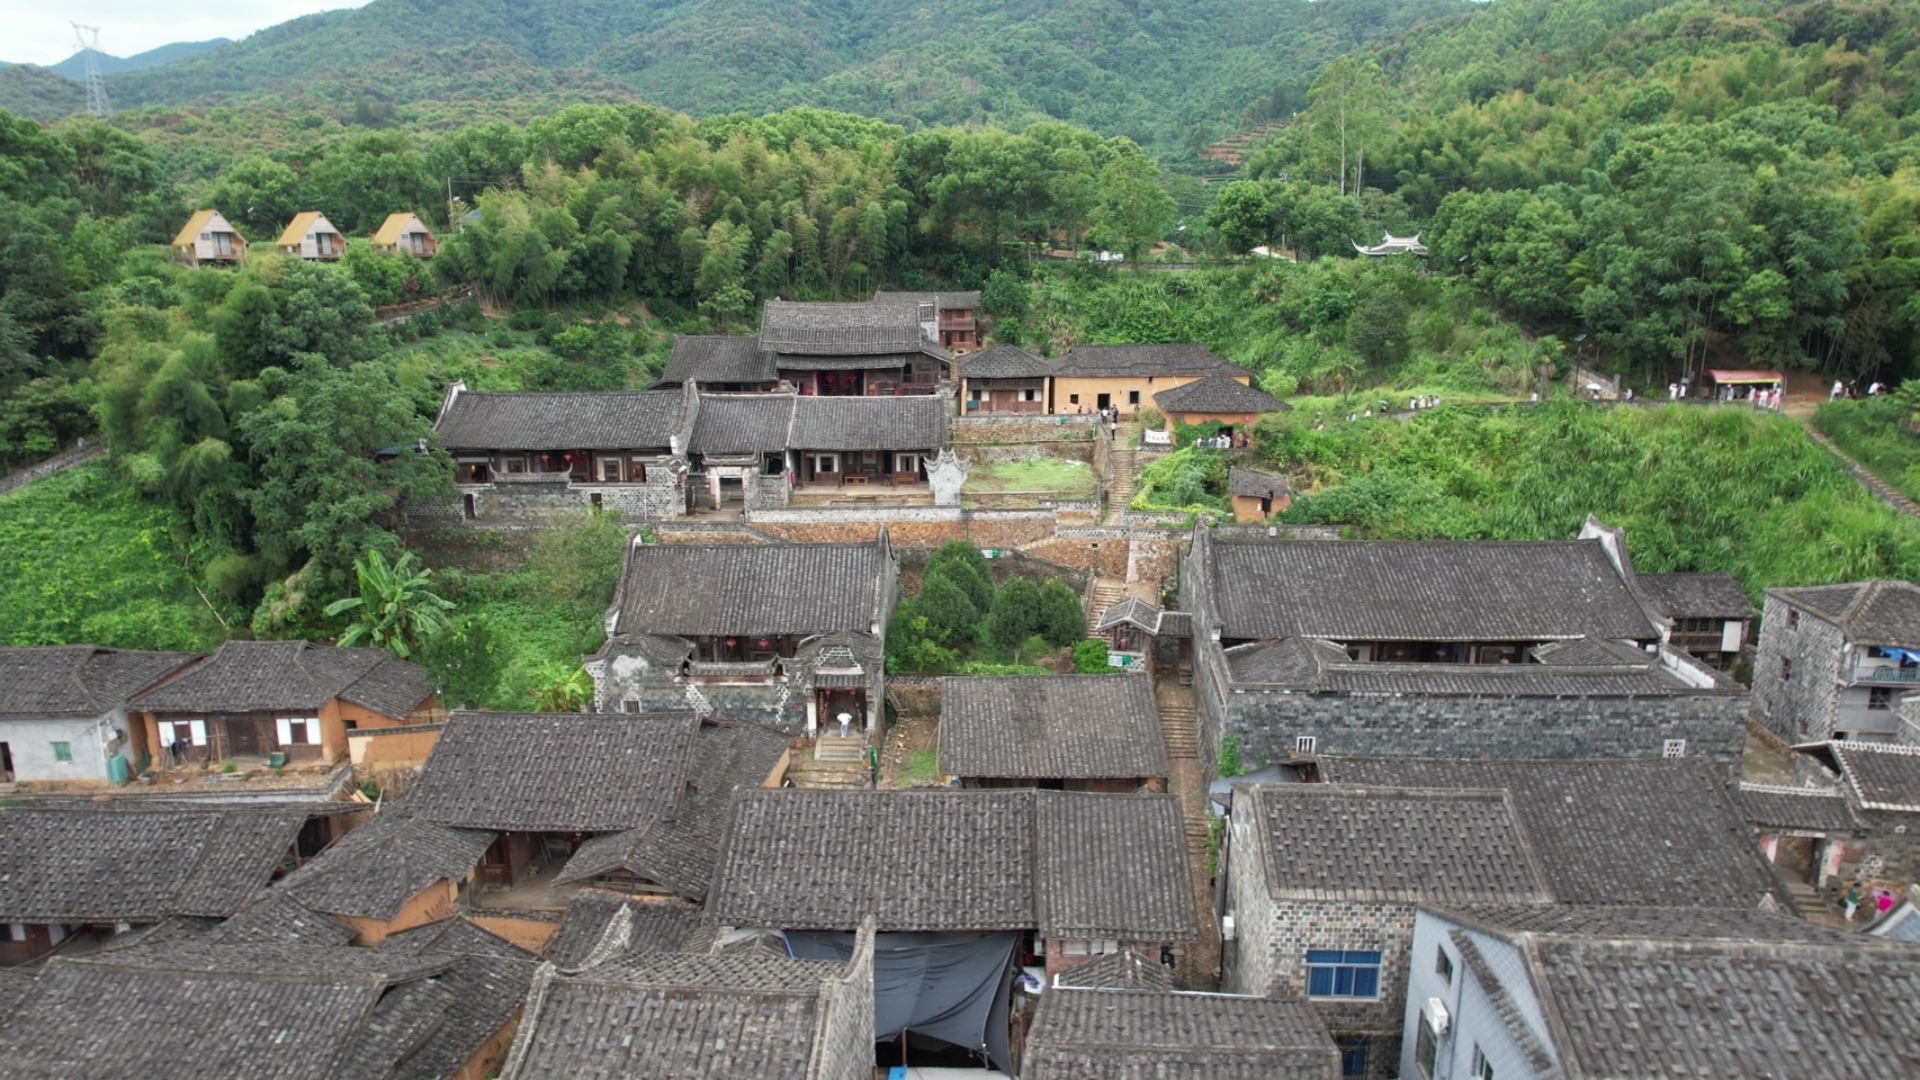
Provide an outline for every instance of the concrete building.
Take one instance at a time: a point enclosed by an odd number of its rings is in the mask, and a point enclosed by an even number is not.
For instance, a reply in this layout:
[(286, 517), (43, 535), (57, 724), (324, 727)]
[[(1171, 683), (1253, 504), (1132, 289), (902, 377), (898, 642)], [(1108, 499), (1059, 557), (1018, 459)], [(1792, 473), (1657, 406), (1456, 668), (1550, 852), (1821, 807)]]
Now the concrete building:
[(122, 781), (146, 764), (131, 731), (126, 704), (130, 698), (173, 674), (196, 658), (191, 654), (107, 649), (88, 645), (0, 648), (0, 783), (113, 780), (116, 768)]

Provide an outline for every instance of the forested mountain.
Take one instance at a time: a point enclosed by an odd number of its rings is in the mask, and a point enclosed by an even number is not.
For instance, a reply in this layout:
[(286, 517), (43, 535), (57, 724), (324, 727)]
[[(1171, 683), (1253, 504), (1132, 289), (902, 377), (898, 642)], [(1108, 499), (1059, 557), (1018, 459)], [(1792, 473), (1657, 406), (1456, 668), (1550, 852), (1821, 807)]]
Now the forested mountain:
[[(103, 75), (137, 71), (168, 64), (231, 42), (227, 37), (198, 42), (174, 42), (127, 57), (121, 57), (103, 53), (96, 55), (96, 66)], [(50, 66), (48, 70), (70, 79), (84, 79), (86, 72), (86, 57), (84, 52), (78, 52), (65, 60)]]
[[(364, 98), (390, 105), (474, 95), (501, 100), (543, 80), (562, 88), (616, 84), (641, 100), (700, 115), (811, 105), (859, 113), (907, 125), (984, 121), (1016, 126), (1048, 116), (1166, 148), (1187, 147), (1235, 129), (1246, 116), (1291, 112), (1314, 71), (1338, 54), (1399, 33), (1427, 19), (1473, 6), (1464, 0), (748, 0), (376, 0), (362, 8), (307, 16), (161, 68), (110, 77), (109, 92), (118, 108), (267, 94), (348, 103)], [(36, 105), (0, 86), (0, 107)]]

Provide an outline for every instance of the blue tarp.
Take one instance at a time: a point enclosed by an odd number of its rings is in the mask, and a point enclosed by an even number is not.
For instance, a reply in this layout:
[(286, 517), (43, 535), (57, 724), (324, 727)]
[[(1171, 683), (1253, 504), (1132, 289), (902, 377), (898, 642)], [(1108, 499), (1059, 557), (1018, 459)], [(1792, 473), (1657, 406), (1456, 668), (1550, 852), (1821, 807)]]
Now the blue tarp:
[[(1014, 1074), (1008, 1044), (1008, 1009), (1017, 932), (960, 934), (884, 933), (875, 937), (875, 1041), (886, 1041), (905, 1031), (945, 1042), (987, 1057), (995, 1067), (1010, 1075)], [(800, 958), (846, 961), (851, 958), (855, 935), (849, 933), (787, 931), (788, 951)]]

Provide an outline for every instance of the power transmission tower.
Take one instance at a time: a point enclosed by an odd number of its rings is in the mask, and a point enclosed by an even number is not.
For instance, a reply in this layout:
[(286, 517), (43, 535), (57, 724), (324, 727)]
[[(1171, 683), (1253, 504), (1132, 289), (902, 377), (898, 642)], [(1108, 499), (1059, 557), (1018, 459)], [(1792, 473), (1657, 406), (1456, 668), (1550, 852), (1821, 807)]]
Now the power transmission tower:
[(77, 23), (70, 23), (74, 30), (77, 44), (84, 57), (84, 77), (87, 93), (87, 112), (98, 117), (110, 116), (112, 111), (97, 60), (99, 27), (83, 26)]

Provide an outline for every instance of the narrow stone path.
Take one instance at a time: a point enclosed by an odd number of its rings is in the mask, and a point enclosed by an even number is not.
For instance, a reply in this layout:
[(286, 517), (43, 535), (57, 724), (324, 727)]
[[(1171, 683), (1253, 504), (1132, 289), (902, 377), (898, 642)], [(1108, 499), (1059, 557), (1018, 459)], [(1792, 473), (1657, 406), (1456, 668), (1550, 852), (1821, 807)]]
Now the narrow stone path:
[(1109, 607), (1126, 599), (1129, 595), (1125, 584), (1109, 578), (1096, 578), (1093, 585), (1092, 596), (1088, 617), (1087, 638), (1098, 639), (1103, 637), (1095, 629), (1098, 621)]
[(98, 458), (108, 453), (108, 445), (104, 437), (96, 437), (93, 441), (64, 451), (41, 461), (0, 477), (0, 494), (10, 493), (32, 482)]
[(1138, 449), (1131, 445), (1133, 426), (1122, 424), (1120, 436), (1111, 452), (1113, 474), (1108, 491), (1108, 502), (1103, 524), (1118, 525), (1124, 523), (1124, 516), (1134, 495), (1137, 470)]
[(1809, 419), (1802, 417), (1800, 421), (1804, 429), (1812, 440), (1832, 453), (1864, 486), (1889, 505), (1907, 515), (1920, 517), (1920, 506), (1877, 476), (1846, 454), (1829, 439), (1813, 427)]
[(1195, 990), (1213, 990), (1219, 988), (1220, 948), (1217, 924), (1213, 916), (1214, 904), (1209, 845), (1210, 816), (1207, 805), (1207, 777), (1200, 762), (1197, 715), (1191, 688), (1180, 684), (1176, 678), (1155, 678), (1155, 692), (1162, 733), (1170, 759), (1169, 789), (1181, 802), (1193, 884), (1195, 908), (1202, 936), (1186, 950), (1175, 971), (1181, 982)]

